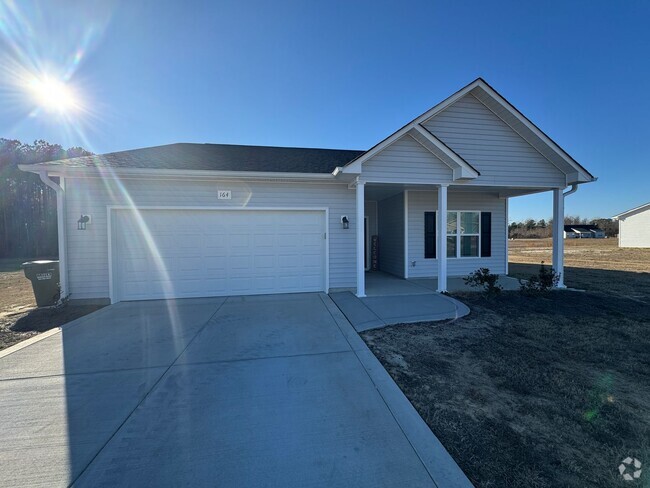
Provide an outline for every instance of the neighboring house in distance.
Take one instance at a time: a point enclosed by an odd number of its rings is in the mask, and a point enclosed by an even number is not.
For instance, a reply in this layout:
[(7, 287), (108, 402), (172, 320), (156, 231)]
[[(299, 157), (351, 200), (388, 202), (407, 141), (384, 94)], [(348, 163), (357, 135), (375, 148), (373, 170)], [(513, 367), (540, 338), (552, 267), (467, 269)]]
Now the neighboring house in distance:
[(371, 263), (369, 237), (378, 235), (378, 269), (401, 278), (436, 277), (440, 293), (447, 290), (447, 276), (463, 276), (483, 266), (498, 274), (508, 273), (508, 198), (548, 191), (553, 192), (553, 268), (563, 276), (563, 251), (564, 189), (596, 180), (593, 176), (482, 79), (477, 79), (366, 151), (269, 147), (213, 144), (176, 144), (20, 166), (22, 170), (40, 174), (41, 179), (57, 191), (59, 241), (62, 295), (72, 298), (116, 302), (127, 300), (328, 291), (336, 289), (354, 289), (359, 296), (365, 296), (365, 273)]
[(573, 225), (564, 225), (564, 238), (605, 238), (606, 236), (605, 231), (600, 229), (597, 225), (587, 224), (575, 224)]
[(617, 215), (612, 218), (619, 221), (619, 247), (650, 248), (650, 202)]

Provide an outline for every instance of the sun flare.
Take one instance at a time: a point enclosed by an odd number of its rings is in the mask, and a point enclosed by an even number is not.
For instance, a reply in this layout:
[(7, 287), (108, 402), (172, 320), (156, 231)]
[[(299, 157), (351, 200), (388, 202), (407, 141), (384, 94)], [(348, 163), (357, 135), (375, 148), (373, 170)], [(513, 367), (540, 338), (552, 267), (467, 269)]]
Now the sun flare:
[(38, 106), (50, 112), (66, 113), (78, 108), (78, 103), (71, 87), (56, 79), (46, 76), (38, 78), (31, 79), (28, 87), (30, 92)]

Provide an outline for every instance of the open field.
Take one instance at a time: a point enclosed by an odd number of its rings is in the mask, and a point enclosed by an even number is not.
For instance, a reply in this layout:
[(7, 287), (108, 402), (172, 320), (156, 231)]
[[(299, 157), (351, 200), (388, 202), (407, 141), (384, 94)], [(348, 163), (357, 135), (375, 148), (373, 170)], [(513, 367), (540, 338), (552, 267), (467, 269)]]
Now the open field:
[(27, 259), (2, 259), (0, 263), (0, 350), (8, 347), (39, 333), (59, 326), (96, 310), (102, 307), (96, 306), (73, 306), (68, 304), (62, 307), (37, 309), (30, 280), (26, 279), (20, 265)]
[[(588, 291), (555, 291), (543, 296), (526, 296), (513, 290), (491, 300), (478, 293), (455, 294), (472, 309), (470, 315), (455, 321), (392, 326), (364, 333), (363, 338), (477, 488), (522, 488), (650, 486), (650, 470), (645, 468), (639, 480), (627, 482), (619, 474), (618, 467), (627, 456), (639, 458), (647, 468), (650, 457), (650, 250), (618, 249), (616, 239), (598, 240), (566, 240), (565, 277), (566, 285)], [(524, 278), (536, 273), (542, 260), (551, 265), (551, 240), (510, 240), (510, 275)]]
[[(565, 282), (569, 287), (612, 294), (650, 302), (650, 249), (635, 249), (619, 248), (616, 239), (565, 239)], [(542, 260), (550, 266), (552, 262), (552, 239), (522, 239), (509, 241), (509, 257), (510, 265), (509, 274), (519, 278), (526, 278), (537, 271)]]

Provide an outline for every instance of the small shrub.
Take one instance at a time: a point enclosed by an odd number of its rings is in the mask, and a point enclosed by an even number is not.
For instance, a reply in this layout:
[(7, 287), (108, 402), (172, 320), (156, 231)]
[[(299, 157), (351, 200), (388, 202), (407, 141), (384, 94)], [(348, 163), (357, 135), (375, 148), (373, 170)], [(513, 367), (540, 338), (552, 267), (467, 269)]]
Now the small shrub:
[(552, 268), (545, 266), (542, 260), (538, 274), (530, 277), (527, 281), (519, 280), (521, 292), (531, 295), (532, 294), (540, 294), (547, 293), (558, 285), (560, 278), (560, 274), (558, 273)]
[(489, 268), (479, 268), (464, 278), (464, 283), (472, 287), (483, 287), (484, 292), (488, 297), (497, 295), (501, 292), (503, 288), (497, 284), (499, 276), (490, 272)]

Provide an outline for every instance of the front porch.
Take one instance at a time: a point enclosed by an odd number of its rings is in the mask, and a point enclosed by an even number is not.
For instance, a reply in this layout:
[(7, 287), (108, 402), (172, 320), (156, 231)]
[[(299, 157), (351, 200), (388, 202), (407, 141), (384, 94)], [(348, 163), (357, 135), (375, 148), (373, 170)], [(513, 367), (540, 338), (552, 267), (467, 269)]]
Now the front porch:
[[(355, 184), (357, 197), (356, 228), (357, 254), (357, 282), (356, 293), (358, 297), (413, 295), (474, 290), (465, 284), (463, 278), (479, 268), (488, 268), (491, 272), (501, 276), (500, 283), (506, 291), (520, 288), (518, 281), (508, 277), (508, 200), (512, 197), (548, 191), (553, 191), (554, 226), (559, 228), (564, 213), (563, 208), (565, 194), (560, 188), (521, 188), (502, 186), (484, 186), (461, 184), (433, 184), (373, 183), (357, 180)], [(553, 244), (553, 268), (562, 276), (564, 243), (561, 232), (555, 228)], [(558, 287), (564, 288), (562, 279)]]
[[(405, 279), (380, 271), (365, 273), (366, 291), (366, 297), (380, 297), (410, 295), (417, 295), (437, 293), (438, 286), (438, 282), (437, 278), (415, 278)], [(467, 285), (462, 277), (449, 277), (447, 280), (447, 286), (448, 292), (475, 292), (478, 290)], [(515, 278), (503, 275), (499, 277), (499, 284), (506, 290), (519, 290), (519, 281)]]

